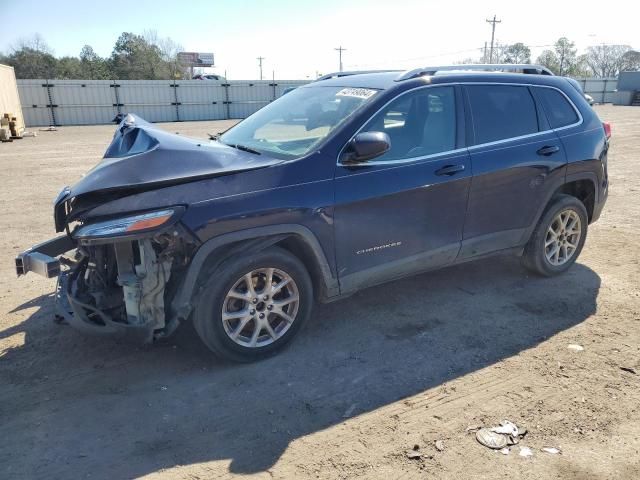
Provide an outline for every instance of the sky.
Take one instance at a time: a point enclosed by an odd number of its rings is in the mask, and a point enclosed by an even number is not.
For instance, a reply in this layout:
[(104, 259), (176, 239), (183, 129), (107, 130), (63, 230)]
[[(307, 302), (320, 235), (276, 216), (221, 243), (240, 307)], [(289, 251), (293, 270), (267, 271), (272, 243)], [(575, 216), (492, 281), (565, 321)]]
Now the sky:
[(142, 33), (146, 30), (155, 30), (161, 37), (170, 37), (187, 51), (214, 52), (216, 67), (206, 72), (224, 74), (231, 79), (256, 79), (259, 73), (257, 56), (263, 56), (264, 78), (289, 79), (315, 78), (317, 73), (327, 73), (338, 70), (338, 52), (333, 49), (342, 45), (344, 69), (410, 68), (451, 63), (470, 57), (478, 58), (485, 43), (491, 40), (491, 25), (484, 20), (495, 15), (503, 22), (496, 25), (496, 41), (504, 44), (522, 42), (532, 47), (533, 59), (547, 46), (563, 35), (574, 41), (580, 51), (593, 44), (628, 44), (640, 50), (640, 29), (637, 22), (640, 6), (634, 14), (630, 9), (634, 1), (614, 2), (605, 7), (602, 2), (572, 2), (568, 0), (505, 1), (357, 0), (208, 0), (185, 0), (181, 2), (160, 0), (67, 0), (0, 0), (0, 52), (8, 53), (20, 39), (39, 32), (56, 56), (78, 55), (83, 45), (90, 44), (100, 56), (109, 56), (115, 42), (121, 32)]

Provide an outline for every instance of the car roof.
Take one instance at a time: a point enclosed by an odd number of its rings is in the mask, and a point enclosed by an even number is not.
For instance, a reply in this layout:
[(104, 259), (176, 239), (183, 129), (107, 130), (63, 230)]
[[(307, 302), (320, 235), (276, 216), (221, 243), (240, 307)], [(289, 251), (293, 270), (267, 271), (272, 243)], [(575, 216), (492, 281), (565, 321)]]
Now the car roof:
[(384, 89), (390, 88), (393, 84), (395, 80), (401, 73), (397, 71), (391, 71), (387, 72), (365, 73), (357, 74), (353, 74), (322, 79), (315, 81), (307, 85), (320, 86), (338, 86), (363, 88)]
[[(532, 74), (499, 72), (467, 71), (446, 71), (432, 75), (425, 75), (398, 81), (401, 75), (396, 71), (347, 75), (339, 77), (316, 81), (306, 85), (305, 87), (324, 86), (367, 88), (384, 90), (391, 89), (399, 89), (403, 90), (426, 84), (471, 83), (477, 82), (498, 83), (533, 84), (546, 85), (560, 87), (567, 85), (566, 78), (557, 76)], [(465, 68), (461, 64), (461, 69)]]

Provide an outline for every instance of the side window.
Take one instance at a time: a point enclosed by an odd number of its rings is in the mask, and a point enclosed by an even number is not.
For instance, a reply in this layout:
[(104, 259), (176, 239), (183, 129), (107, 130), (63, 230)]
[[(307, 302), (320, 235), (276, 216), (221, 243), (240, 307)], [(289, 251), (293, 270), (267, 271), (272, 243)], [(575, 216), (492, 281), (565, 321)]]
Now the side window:
[(448, 151), (455, 149), (456, 125), (455, 93), (453, 87), (432, 87), (405, 94), (393, 101), (368, 121), (362, 131), (380, 131), (388, 134), (391, 141), (391, 147), (389, 151), (375, 160), (378, 161), (390, 161), (408, 159)]
[(470, 102), (476, 138), (476, 145), (520, 136), (538, 132), (538, 119), (534, 101), (527, 87), (521, 86), (489, 85), (466, 86)]
[(576, 123), (579, 119), (577, 113), (564, 95), (558, 91), (552, 88), (535, 87), (536, 95), (543, 105), (544, 110), (548, 118), (551, 128), (558, 128)]

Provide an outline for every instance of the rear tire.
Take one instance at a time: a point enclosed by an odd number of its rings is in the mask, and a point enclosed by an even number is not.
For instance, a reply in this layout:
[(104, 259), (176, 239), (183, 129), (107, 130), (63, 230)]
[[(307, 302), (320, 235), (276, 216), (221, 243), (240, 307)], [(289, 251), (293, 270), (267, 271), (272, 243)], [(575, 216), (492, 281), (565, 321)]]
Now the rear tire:
[(274, 354), (285, 346), (299, 331), (310, 315), (313, 302), (313, 289), (310, 277), (301, 261), (287, 251), (277, 247), (273, 247), (245, 258), (241, 256), (228, 260), (211, 273), (211, 279), (200, 294), (194, 310), (194, 327), (205, 345), (219, 357), (238, 362), (249, 362), (259, 360)]
[(543, 276), (553, 276), (564, 272), (570, 268), (579, 256), (586, 240), (588, 220), (588, 215), (584, 204), (573, 196), (562, 194), (553, 197), (526, 246), (522, 260), (523, 265), (528, 269)]

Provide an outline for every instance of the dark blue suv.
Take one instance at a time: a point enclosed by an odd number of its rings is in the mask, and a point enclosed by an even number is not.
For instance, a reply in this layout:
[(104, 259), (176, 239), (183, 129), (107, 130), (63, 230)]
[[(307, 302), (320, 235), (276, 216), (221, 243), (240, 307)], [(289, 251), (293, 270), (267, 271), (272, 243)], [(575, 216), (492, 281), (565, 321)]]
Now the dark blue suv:
[(518, 254), (528, 269), (548, 277), (565, 271), (575, 262), (585, 242), (588, 224), (598, 219), (608, 194), (607, 157), (609, 131), (572, 83), (534, 67), (521, 69), (521, 73), (481, 72), (462, 65), (465, 71), (435, 68), (411, 71), (336, 75), (293, 90), (213, 140), (204, 142), (164, 132), (134, 115), (127, 115), (119, 126), (103, 160), (73, 187), (63, 189), (55, 203), (55, 227), (64, 235), (29, 249), (16, 259), (18, 275), (32, 271), (58, 279), (56, 299), (61, 320), (85, 331), (121, 335), (148, 341), (171, 334), (181, 321), (191, 319), (205, 344), (218, 355), (238, 361), (254, 360), (273, 353), (290, 341), (310, 315), (314, 301), (329, 302), (382, 282), (498, 253)]

